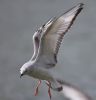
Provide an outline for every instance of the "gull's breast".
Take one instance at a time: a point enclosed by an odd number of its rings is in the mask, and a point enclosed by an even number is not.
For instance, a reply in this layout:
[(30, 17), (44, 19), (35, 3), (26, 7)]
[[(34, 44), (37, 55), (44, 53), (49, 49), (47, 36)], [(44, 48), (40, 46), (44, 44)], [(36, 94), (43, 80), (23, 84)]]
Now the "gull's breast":
[(29, 73), (28, 75), (34, 78), (42, 80), (47, 80), (48, 81), (53, 80), (53, 78), (50, 73), (49, 71), (44, 68), (40, 68), (36, 67), (38, 68), (32, 68), (34, 69), (30, 72)]

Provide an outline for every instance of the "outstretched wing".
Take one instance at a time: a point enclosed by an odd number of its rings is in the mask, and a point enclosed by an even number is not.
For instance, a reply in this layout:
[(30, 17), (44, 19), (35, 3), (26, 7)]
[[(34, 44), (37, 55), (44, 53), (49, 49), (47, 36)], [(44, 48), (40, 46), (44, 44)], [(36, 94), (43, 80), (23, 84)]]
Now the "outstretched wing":
[[(32, 57), (31, 60), (35, 60), (37, 56), (39, 47), (40, 47), (40, 43), (41, 37), (46, 29), (49, 27), (55, 18), (56, 17), (52, 18), (47, 21), (47, 23), (46, 23), (35, 32), (33, 36), (33, 40), (34, 52)], [(49, 23), (50, 23), (50, 24), (49, 25)], [(43, 32), (42, 33), (42, 31), (43, 31)]]
[(88, 95), (86, 94), (75, 86), (71, 84), (66, 82), (67, 81), (57, 80), (62, 86), (62, 88), (63, 88), (61, 92), (63, 93), (65, 98), (69, 100), (92, 100), (92, 98)]
[(40, 46), (38, 54), (38, 57), (37, 58), (40, 63), (43, 63), (47, 65), (53, 65), (53, 66), (55, 65), (57, 61), (57, 57), (56, 57), (58, 53), (59, 48), (62, 41), (64, 35), (69, 29), (72, 25), (74, 21), (77, 16), (81, 11), (83, 8), (83, 4), (81, 3), (76, 6), (72, 8), (68, 11), (60, 16), (60, 17), (56, 19), (52, 22), (50, 23), (52, 24), (48, 23), (48, 25), (49, 25), (46, 30), (42, 30), (44, 31), (44, 33), (41, 38)]
[(41, 34), (42, 32), (41, 33), (42, 29), (40, 26), (40, 29), (39, 29), (35, 32), (33, 36), (33, 40), (34, 52), (32, 57), (31, 60), (35, 60), (35, 59), (37, 55), (40, 43)]

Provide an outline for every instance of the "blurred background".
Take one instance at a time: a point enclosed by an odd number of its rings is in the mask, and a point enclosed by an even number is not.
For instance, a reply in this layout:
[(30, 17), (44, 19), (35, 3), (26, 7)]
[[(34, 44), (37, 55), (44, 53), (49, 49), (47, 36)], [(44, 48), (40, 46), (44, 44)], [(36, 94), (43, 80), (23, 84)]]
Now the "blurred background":
[[(27, 76), (26, 76), (21, 79), (20, 78), (19, 70), (22, 65), (31, 58), (33, 52), (32, 37), (33, 33), (34, 35), (35, 30), (48, 20), (51, 17), (59, 15), (67, 10), (72, 7), (81, 2), (83, 2), (85, 5), (84, 9), (79, 15), (70, 31), (66, 34), (63, 41), (58, 55), (58, 59), (59, 61), (56, 68), (53, 70), (55, 71), (57, 76), (61, 77), (62, 79), (72, 83), (88, 94), (94, 99), (96, 98), (96, 0), (0, 0), (0, 99), (3, 100), (49, 100), (49, 98), (47, 92), (47, 88), (45, 84), (43, 83), (40, 88), (40, 91), (37, 97), (34, 96), (34, 91), (36, 86), (37, 80), (34, 79)], [(54, 92), (52, 92), (53, 95), (52, 100), (64, 100), (64, 97), (58, 93)]]

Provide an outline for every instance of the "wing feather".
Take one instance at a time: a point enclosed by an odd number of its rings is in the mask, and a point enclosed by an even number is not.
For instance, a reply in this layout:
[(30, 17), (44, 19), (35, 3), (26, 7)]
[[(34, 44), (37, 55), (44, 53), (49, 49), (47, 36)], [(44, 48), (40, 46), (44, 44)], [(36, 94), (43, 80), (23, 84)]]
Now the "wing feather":
[[(77, 16), (83, 8), (83, 4), (82, 3), (78, 4), (78, 5), (74, 7), (70, 10), (62, 15), (58, 18), (56, 19), (50, 24), (50, 22), (47, 24), (49, 25), (45, 31), (44, 32), (44, 33), (41, 38), (40, 46), (38, 54), (38, 61), (40, 62), (49, 65), (47, 64), (52, 65), (50, 64), (55, 65), (57, 62), (57, 57), (58, 51), (60, 47), (60, 45), (62, 41), (64, 35), (69, 29), (72, 25)], [(45, 26), (46, 28), (46, 25)]]
[(31, 60), (35, 60), (36, 57), (38, 53), (38, 51), (40, 44), (40, 40), (42, 32), (42, 27), (41, 27), (34, 33), (33, 38), (33, 40), (34, 52), (32, 57)]
[[(31, 60), (35, 60), (38, 54), (38, 52), (40, 45), (41, 36), (43, 35), (44, 31), (48, 30), (47, 29), (55, 18), (55, 17), (50, 19), (47, 21), (48, 22), (43, 25), (41, 26), (43, 27), (41, 27), (35, 32), (33, 36), (33, 40), (34, 52), (32, 57)], [(42, 31), (43, 31), (43, 32), (42, 33)]]

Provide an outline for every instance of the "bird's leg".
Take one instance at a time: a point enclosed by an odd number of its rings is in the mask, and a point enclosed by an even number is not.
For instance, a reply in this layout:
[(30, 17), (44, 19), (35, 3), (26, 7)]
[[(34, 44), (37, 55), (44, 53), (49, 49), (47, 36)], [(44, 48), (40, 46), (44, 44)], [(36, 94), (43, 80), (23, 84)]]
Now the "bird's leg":
[(47, 86), (48, 84), (48, 94), (50, 98), (50, 100), (51, 100), (51, 90), (50, 92), (51, 88), (51, 84), (48, 80)]
[(39, 80), (39, 81), (36, 88), (35, 92), (35, 96), (39, 95), (38, 94), (38, 90), (41, 83), (41, 80)]

